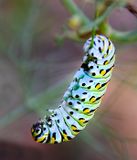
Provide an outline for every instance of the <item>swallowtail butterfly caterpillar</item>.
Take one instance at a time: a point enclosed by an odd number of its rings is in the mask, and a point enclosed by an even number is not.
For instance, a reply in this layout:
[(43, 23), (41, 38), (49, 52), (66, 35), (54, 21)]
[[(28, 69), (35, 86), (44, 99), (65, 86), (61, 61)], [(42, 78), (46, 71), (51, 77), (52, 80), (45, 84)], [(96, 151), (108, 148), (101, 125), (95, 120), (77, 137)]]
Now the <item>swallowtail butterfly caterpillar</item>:
[[(68, 141), (74, 138), (80, 131), (84, 129), (89, 121), (93, 116), (96, 110), (100, 105), (102, 97), (105, 93), (107, 88), (107, 85), (110, 80), (115, 60), (115, 48), (113, 44), (109, 39), (102, 35), (95, 35), (93, 39), (91, 38), (87, 40), (83, 47), (85, 55), (84, 55), (82, 64), (80, 68), (74, 76), (73, 80), (64, 95), (61, 103), (57, 108), (53, 110), (49, 110), (51, 114), (41, 119), (33, 125), (31, 130), (32, 136), (36, 142), (54, 144)], [(94, 43), (91, 47), (91, 40)]]

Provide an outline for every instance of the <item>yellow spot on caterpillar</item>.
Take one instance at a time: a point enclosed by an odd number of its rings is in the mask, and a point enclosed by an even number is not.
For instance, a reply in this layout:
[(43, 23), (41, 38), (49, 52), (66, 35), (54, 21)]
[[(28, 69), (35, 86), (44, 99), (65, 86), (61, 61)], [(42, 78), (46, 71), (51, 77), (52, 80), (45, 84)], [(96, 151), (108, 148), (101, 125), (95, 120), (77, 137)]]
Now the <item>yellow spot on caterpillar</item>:
[(112, 71), (114, 67), (113, 67), (109, 70)]
[(102, 52), (104, 52), (105, 48), (105, 46), (103, 46)]
[(64, 141), (68, 141), (68, 139), (67, 134), (63, 133), (62, 134), (64, 139), (62, 140)]
[(103, 40), (101, 41), (105, 41), (105, 38), (103, 37), (99, 37)]
[(63, 142), (69, 141), (68, 135), (67, 134), (65, 130), (64, 129), (62, 134), (63, 138)]
[(105, 45), (103, 45), (102, 54), (105, 50)]
[(55, 142), (55, 138), (53, 136), (51, 139), (51, 144), (54, 144)]
[(72, 125), (71, 126), (72, 131), (76, 132), (75, 133), (76, 136), (79, 132), (79, 131), (76, 126)]
[(81, 123), (85, 123), (85, 119), (81, 118), (83, 119), (79, 119), (80, 124)]
[(45, 138), (45, 136), (43, 136), (39, 138), (35, 141), (38, 142), (42, 142)]
[(112, 45), (111, 45), (108, 47), (110, 51), (112, 49)]
[(104, 48), (103, 47), (102, 52), (104, 52)]
[(94, 97), (90, 99), (89, 103), (92, 104), (95, 100), (96, 102), (96, 98)]
[(33, 127), (31, 130), (32, 134), (34, 131)]
[(107, 65), (109, 62), (110, 61), (106, 61), (105, 60), (104, 65)]
[(90, 113), (90, 110), (88, 108), (84, 110), (83, 113), (85, 114)]
[(40, 134), (35, 132), (33, 134), (34, 137)]
[(104, 70), (103, 69), (100, 73), (102, 76), (106, 74), (106, 71)]
[(108, 54), (104, 54), (104, 58), (106, 58)]
[(98, 89), (101, 87), (100, 83), (99, 85), (98, 83), (95, 88)]
[(78, 129), (74, 126), (71, 126), (71, 128), (73, 131)]

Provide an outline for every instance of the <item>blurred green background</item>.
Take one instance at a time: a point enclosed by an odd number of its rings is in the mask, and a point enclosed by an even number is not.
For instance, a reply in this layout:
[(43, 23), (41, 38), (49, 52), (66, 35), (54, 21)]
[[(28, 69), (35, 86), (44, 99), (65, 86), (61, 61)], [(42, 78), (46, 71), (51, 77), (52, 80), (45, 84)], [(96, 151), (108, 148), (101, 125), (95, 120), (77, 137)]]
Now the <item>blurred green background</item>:
[[(82, 49), (84, 43), (79, 43), (66, 39), (62, 45), (57, 45), (55, 38), (61, 31), (70, 16), (63, 6), (60, 1), (48, 0), (0, 0), (0, 160), (14, 160), (18, 159), (23, 160), (39, 159), (40, 160), (60, 160), (64, 159), (69, 160), (82, 159), (91, 160), (137, 160), (137, 127), (136, 123), (137, 119), (137, 43), (123, 44), (115, 43), (117, 49), (116, 54), (116, 65), (113, 76), (100, 109), (96, 112), (95, 116), (88, 126), (73, 140), (67, 143), (56, 145), (38, 144), (33, 141), (31, 136), (30, 129), (33, 123), (40, 117), (44, 115), (47, 108), (55, 108), (59, 103), (65, 90), (71, 81), (75, 71), (79, 68), (83, 54)], [(122, 31), (127, 31), (137, 28), (137, 20), (132, 14), (125, 9), (121, 8), (117, 8), (111, 13), (109, 21), (113, 27)], [(87, 0), (76, 0), (81, 8), (88, 15), (92, 14), (94, 10), (94, 6)]]

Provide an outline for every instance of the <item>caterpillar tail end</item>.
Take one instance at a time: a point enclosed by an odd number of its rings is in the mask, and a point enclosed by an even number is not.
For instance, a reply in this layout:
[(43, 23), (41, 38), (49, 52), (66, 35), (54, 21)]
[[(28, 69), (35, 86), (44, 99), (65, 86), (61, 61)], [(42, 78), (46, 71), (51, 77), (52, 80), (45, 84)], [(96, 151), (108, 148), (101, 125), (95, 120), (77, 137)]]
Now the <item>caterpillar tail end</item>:
[(47, 128), (45, 124), (44, 126), (44, 123), (40, 121), (36, 122), (38, 123), (33, 124), (32, 128), (31, 129), (32, 138), (35, 139), (33, 140), (39, 143), (46, 143), (48, 139), (49, 135), (48, 128)]

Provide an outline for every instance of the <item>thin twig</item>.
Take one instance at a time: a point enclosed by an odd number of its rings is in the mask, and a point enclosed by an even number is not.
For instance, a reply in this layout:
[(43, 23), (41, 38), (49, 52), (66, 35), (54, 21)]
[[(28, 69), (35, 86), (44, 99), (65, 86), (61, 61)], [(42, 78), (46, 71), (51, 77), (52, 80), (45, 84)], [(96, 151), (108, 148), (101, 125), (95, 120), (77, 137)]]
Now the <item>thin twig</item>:
[(117, 2), (116, 4), (115, 2), (111, 4), (102, 15), (103, 16), (98, 17), (94, 22), (95, 23), (90, 23), (84, 27), (79, 30), (79, 34), (83, 34), (89, 32), (91, 32), (91, 29), (96, 27), (97, 29), (97, 26), (101, 24), (104, 20), (104, 18), (105, 20), (107, 16), (108, 17), (112, 11), (113, 9), (117, 7)]
[(87, 17), (82, 11), (80, 8), (79, 10), (79, 8), (73, 0), (60, 0), (65, 7), (71, 14), (76, 15), (76, 14), (79, 15), (83, 23), (84, 25), (85, 23), (85, 25), (89, 23), (90, 21)]
[(111, 31), (110, 38), (115, 41), (124, 43), (129, 42), (136, 42), (137, 40), (137, 29), (133, 31), (121, 32), (123, 31), (118, 31), (114, 29), (109, 26), (111, 28), (109, 28)]

